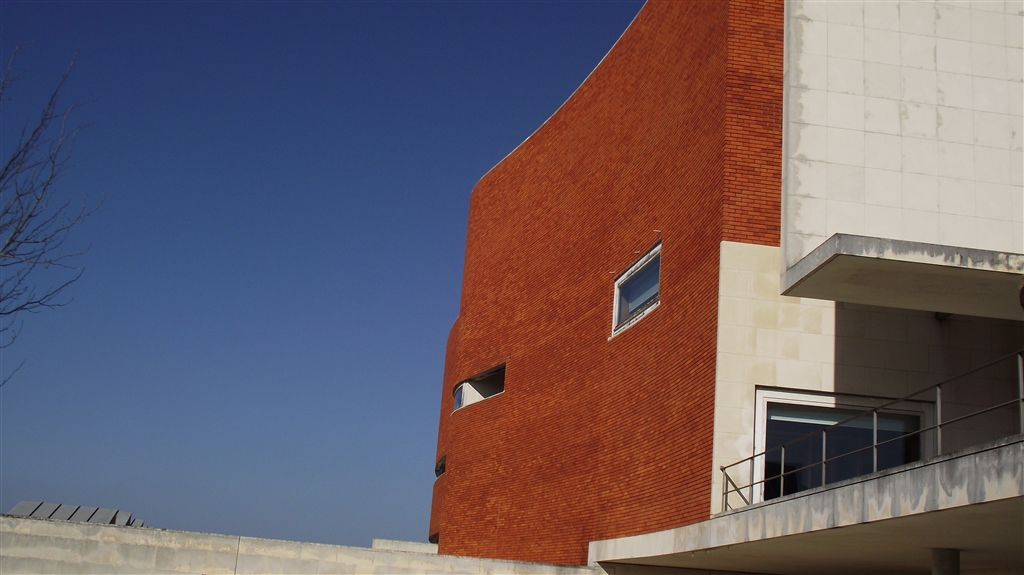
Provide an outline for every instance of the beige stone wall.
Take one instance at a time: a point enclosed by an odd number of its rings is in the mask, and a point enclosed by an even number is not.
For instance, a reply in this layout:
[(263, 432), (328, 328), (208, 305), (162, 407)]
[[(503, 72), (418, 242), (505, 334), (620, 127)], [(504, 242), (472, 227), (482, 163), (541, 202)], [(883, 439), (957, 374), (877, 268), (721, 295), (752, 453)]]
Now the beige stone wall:
[[(721, 511), (722, 477), (719, 468), (753, 455), (755, 444), (755, 402), (757, 388), (834, 394), (872, 406), (874, 398), (899, 398), (957, 375), (1024, 347), (1024, 323), (956, 315), (940, 321), (934, 313), (779, 296), (780, 256), (778, 248), (722, 241), (721, 254), (712, 497), (711, 514)], [(944, 397), (944, 420), (955, 414), (966, 413), (1016, 397), (1016, 373), (1013, 361), (1007, 361), (949, 388)], [(1019, 417), (1013, 409), (1005, 409), (986, 417), (967, 421), (944, 437), (944, 452), (1017, 432)], [(747, 469), (735, 469), (734, 480), (747, 483)], [(924, 402), (920, 407), (930, 413), (933, 404)], [(929, 403), (933, 396), (919, 398)]]
[[(755, 389), (757, 385), (828, 392), (834, 391), (835, 325), (835, 302), (780, 296), (780, 257), (779, 248), (722, 241), (721, 254), (713, 471), (711, 513), (721, 510), (722, 476), (719, 468), (752, 455), (754, 447)], [(737, 481), (748, 482), (746, 470), (738, 470), (733, 476)]]

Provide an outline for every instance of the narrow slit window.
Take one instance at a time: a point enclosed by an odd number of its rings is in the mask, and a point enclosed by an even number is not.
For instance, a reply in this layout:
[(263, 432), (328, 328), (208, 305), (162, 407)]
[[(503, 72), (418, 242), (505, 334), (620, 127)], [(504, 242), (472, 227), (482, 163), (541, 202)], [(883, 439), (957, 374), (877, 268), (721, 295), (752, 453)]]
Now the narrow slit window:
[(504, 392), (505, 374), (505, 366), (501, 365), (470, 378), (457, 385), (454, 391), (453, 411)]

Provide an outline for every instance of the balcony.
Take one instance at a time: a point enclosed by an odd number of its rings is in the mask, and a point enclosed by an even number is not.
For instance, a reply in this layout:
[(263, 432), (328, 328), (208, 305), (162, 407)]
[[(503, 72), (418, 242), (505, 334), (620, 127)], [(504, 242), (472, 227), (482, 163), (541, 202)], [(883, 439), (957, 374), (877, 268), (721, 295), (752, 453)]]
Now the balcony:
[[(839, 421), (769, 448), (721, 469), (725, 482), (723, 511), (705, 521), (653, 533), (591, 542), (588, 562), (619, 574), (647, 574), (651, 566), (742, 573), (844, 575), (855, 573), (926, 573), (940, 565), (959, 564), (958, 573), (1018, 573), (1024, 568), (1024, 388), (1021, 350), (899, 399), (841, 417)], [(783, 410), (776, 412), (781, 420), (806, 424), (814, 414)], [(795, 452), (818, 457), (795, 463)], [(894, 462), (893, 452), (903, 453), (904, 463)], [(812, 441), (814, 449), (798, 446)], [(917, 420), (904, 416), (919, 413)]]
[[(774, 441), (768, 437), (765, 450), (721, 468), (723, 489), (722, 512), (898, 466), (932, 458), (1019, 433), (1024, 433), (1024, 350), (1020, 350), (909, 395), (857, 413), (830, 410), (833, 418), (842, 420), (830, 425), (820, 425), (823, 416), (792, 408), (773, 417), (781, 422)], [(906, 414), (908, 405), (929, 405), (930, 411), (925, 419)], [(819, 428), (791, 439), (795, 430), (815, 428)]]

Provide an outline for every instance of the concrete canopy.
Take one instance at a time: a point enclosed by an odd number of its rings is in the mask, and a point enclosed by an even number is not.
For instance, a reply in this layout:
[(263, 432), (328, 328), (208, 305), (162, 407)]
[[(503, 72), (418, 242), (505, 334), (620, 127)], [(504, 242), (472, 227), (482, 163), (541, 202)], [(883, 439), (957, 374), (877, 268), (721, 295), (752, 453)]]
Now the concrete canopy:
[(783, 295), (898, 308), (1016, 320), (1024, 320), (1024, 314), (1017, 300), (1024, 268), (1024, 255), (843, 234), (835, 234), (783, 273), (781, 288)]

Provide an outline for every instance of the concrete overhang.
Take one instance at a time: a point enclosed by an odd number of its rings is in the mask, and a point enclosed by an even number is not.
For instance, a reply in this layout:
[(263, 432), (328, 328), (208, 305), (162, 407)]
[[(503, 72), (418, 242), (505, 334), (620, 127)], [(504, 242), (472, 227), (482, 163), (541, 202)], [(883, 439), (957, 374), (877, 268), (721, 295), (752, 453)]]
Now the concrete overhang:
[(592, 542), (589, 549), (590, 565), (598, 564), (611, 574), (616, 565), (641, 565), (717, 571), (780, 574), (931, 573), (931, 548), (961, 549), (961, 572), (1021, 572), (1024, 568), (1024, 435), (1018, 435), (990, 444), (807, 491), (722, 514), (701, 523), (649, 534)]
[(1016, 320), (1024, 320), (1024, 314), (1017, 300), (1024, 268), (1024, 255), (836, 233), (783, 273), (781, 284), (783, 295), (881, 306)]

